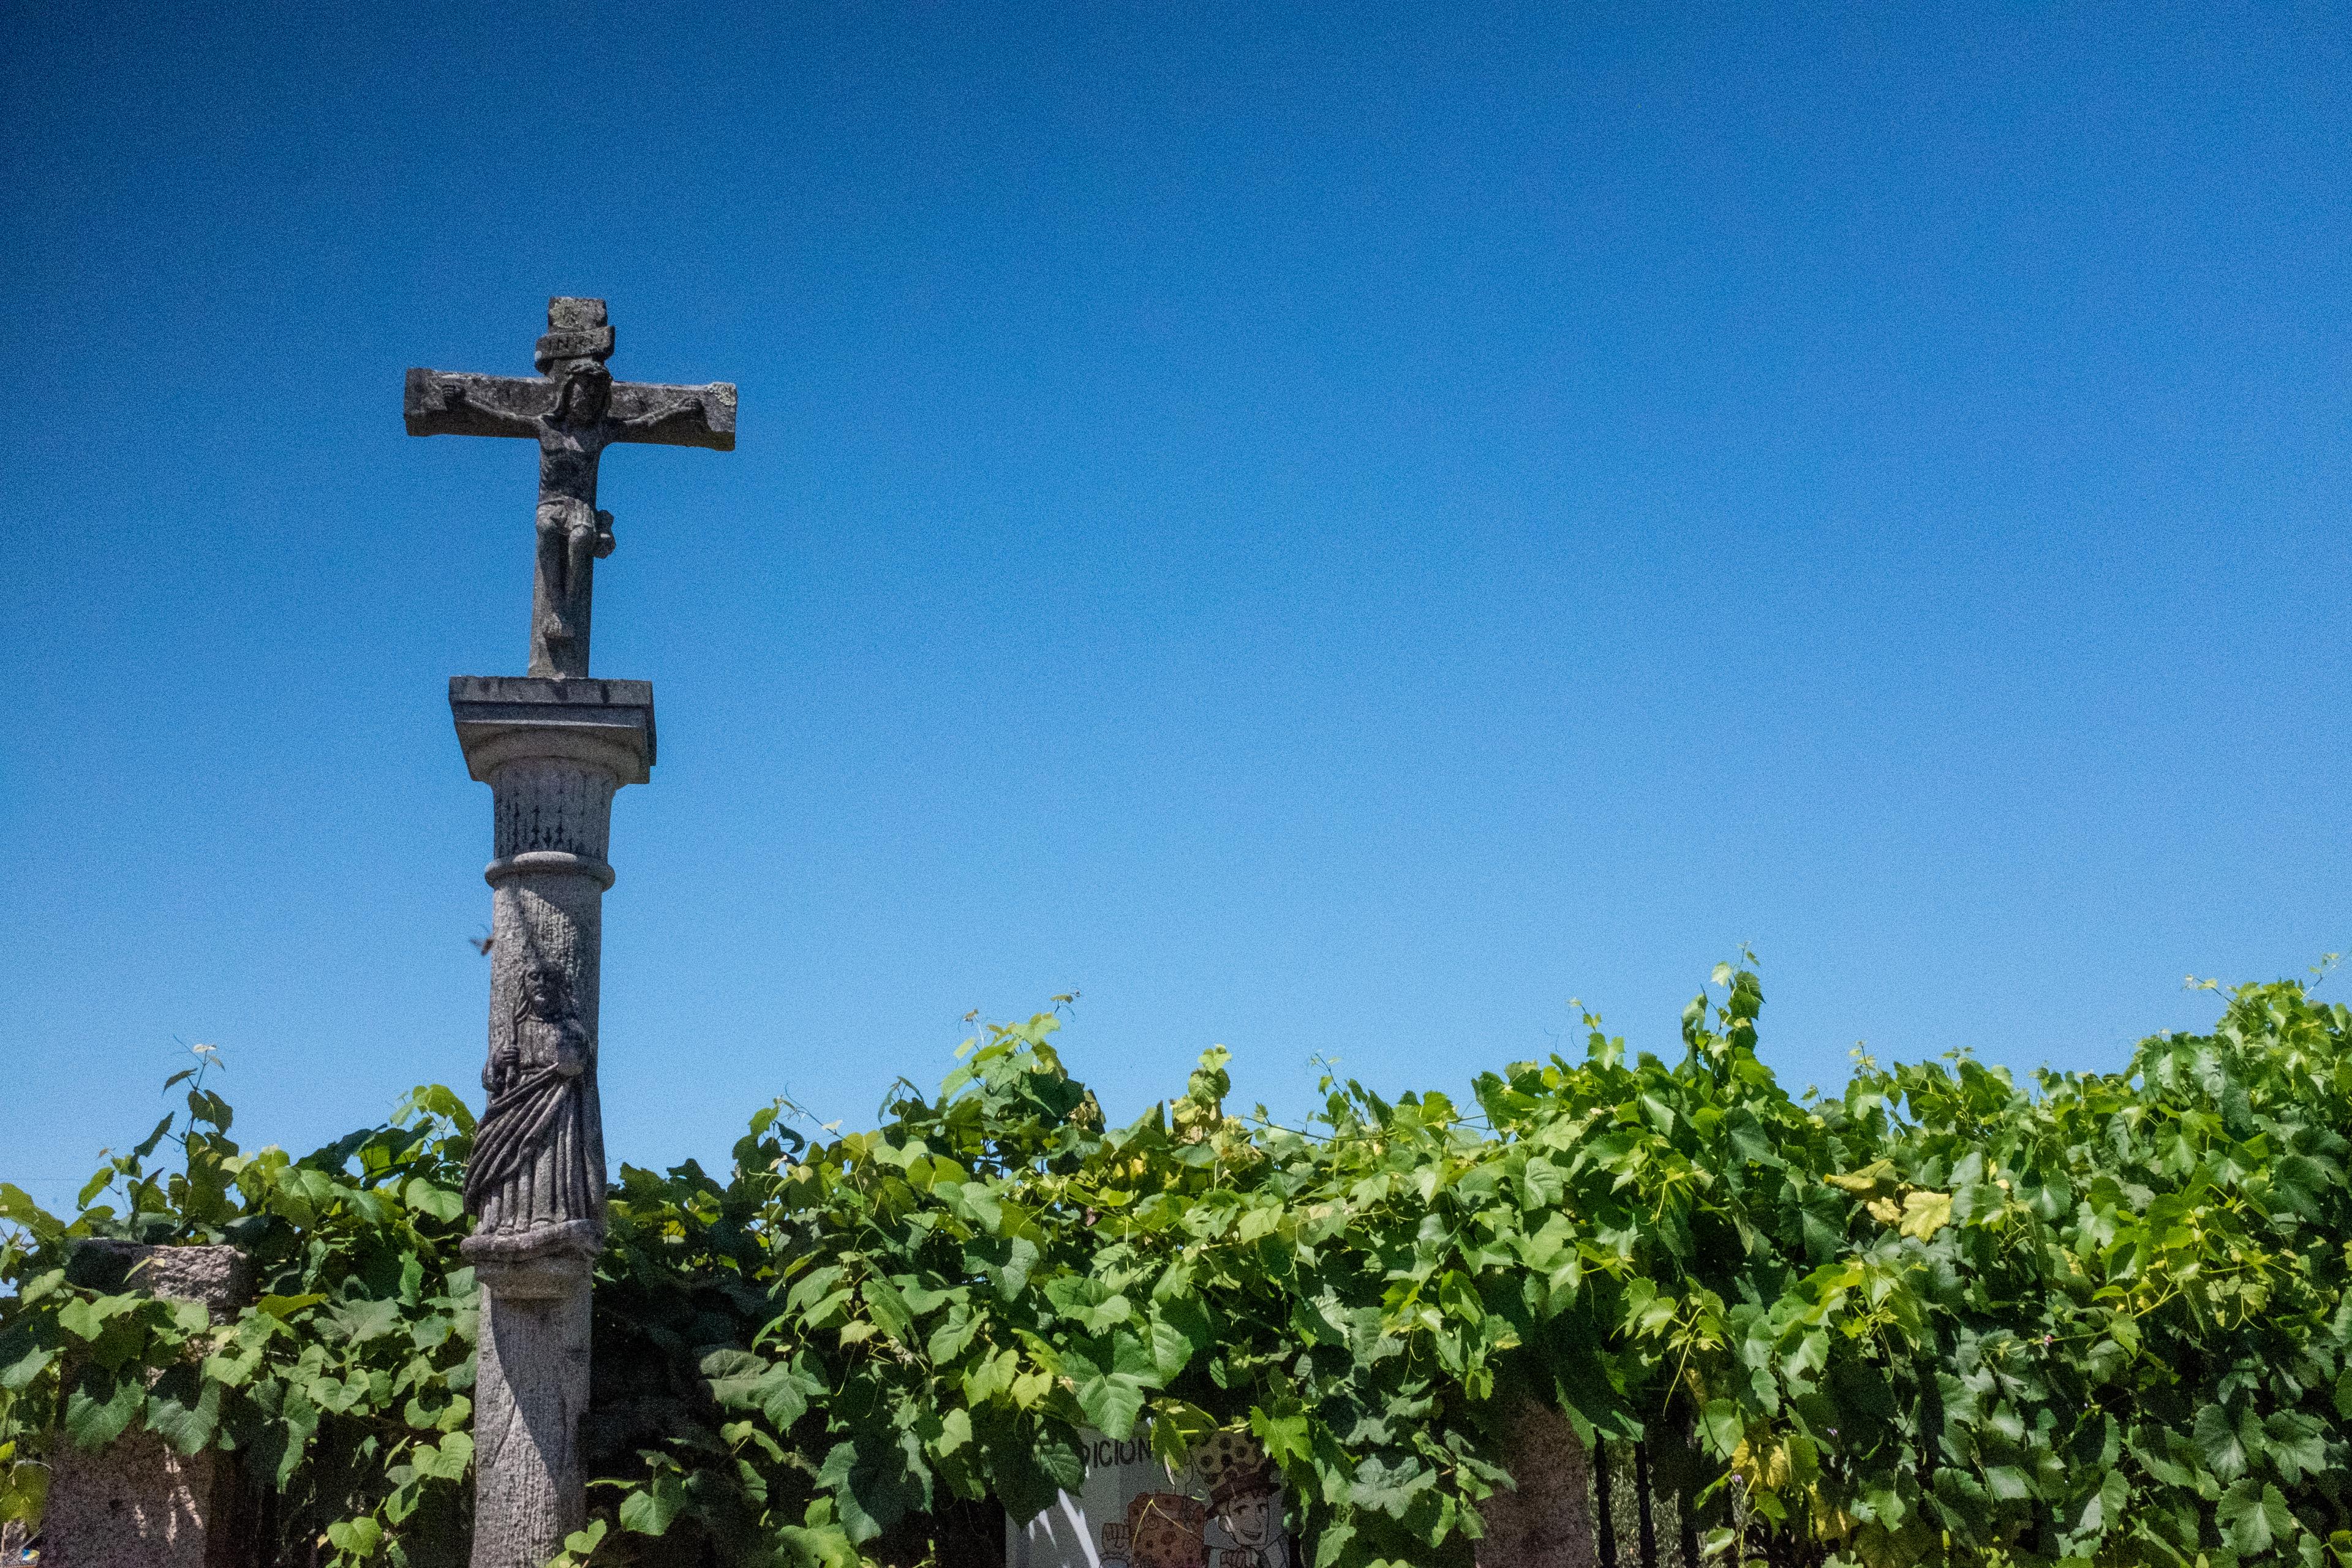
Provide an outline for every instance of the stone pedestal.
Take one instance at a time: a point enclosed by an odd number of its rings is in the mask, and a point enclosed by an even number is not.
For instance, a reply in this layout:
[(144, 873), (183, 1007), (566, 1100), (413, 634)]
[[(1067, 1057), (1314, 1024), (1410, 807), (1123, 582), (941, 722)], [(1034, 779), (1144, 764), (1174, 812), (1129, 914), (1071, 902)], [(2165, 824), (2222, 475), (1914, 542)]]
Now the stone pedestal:
[(463, 1246), (485, 1289), (475, 1406), (476, 1510), (472, 1568), (538, 1568), (585, 1519), (584, 1483), (576, 1444), (588, 1394), (591, 1263), (603, 1239), (604, 1166), (595, 1080), (602, 898), (614, 878), (606, 858), (612, 797), (620, 786), (646, 780), (655, 755), (652, 692), (647, 682), (525, 677), (453, 679), (450, 704), (471, 775), (494, 789), (493, 932), (488, 1068), (493, 1110), (505, 1102), (505, 1158), (492, 1157), (491, 1113), (485, 1113), (467, 1194), (478, 1226)]
[[(212, 1449), (184, 1457), (151, 1433), (132, 1429), (101, 1449), (88, 1452), (62, 1443), (49, 1457), (51, 1473), (41, 1538), (44, 1568), (235, 1568), (257, 1560), (253, 1519), (235, 1456)], [(251, 1295), (250, 1260), (232, 1246), (165, 1247), (93, 1239), (78, 1245), (69, 1268), (76, 1281), (110, 1291), (141, 1290), (162, 1298), (200, 1301), (216, 1322), (235, 1316)]]

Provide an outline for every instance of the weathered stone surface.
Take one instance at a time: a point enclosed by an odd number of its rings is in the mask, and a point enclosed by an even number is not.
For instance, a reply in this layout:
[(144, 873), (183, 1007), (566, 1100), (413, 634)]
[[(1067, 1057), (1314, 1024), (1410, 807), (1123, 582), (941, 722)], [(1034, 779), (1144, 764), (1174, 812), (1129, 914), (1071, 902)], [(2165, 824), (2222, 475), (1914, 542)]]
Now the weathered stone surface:
[(75, 1282), (114, 1292), (134, 1290), (169, 1300), (201, 1301), (215, 1321), (234, 1317), (251, 1298), (254, 1274), (250, 1259), (238, 1248), (231, 1246), (163, 1246), (93, 1237), (77, 1244), (69, 1270)]
[(410, 369), (404, 389), (404, 421), (410, 435), (457, 434), (535, 439), (541, 450), (529, 674), (556, 679), (588, 676), (593, 563), (614, 552), (613, 514), (596, 508), (600, 454), (613, 443), (650, 443), (733, 449), (737, 393), (731, 384), (685, 385), (615, 383), (604, 364), (614, 346), (603, 300), (557, 298), (549, 301), (549, 331), (538, 342), (533, 359), (544, 380)]
[(484, 1086), (489, 1099), (478, 1128), (465, 1195), (477, 1226), (462, 1246), (485, 1287), (475, 1400), (476, 1477), (474, 1568), (536, 1568), (584, 1521), (584, 1487), (576, 1442), (589, 1388), (590, 1267), (604, 1237), (605, 1170), (597, 1078), (602, 898), (615, 878), (606, 858), (613, 797), (621, 786), (646, 780), (655, 753), (653, 693), (646, 682), (531, 678), (459, 678), (450, 682), (451, 710), (471, 773), (493, 788), (491, 1002)]
[(614, 879), (607, 857), (612, 797), (620, 787), (646, 781), (656, 752), (651, 686), (588, 676), (593, 563), (613, 552), (612, 515), (595, 507), (601, 452), (615, 441), (733, 448), (736, 388), (615, 383), (604, 366), (614, 342), (603, 300), (552, 298), (533, 359), (544, 380), (411, 369), (403, 398), (408, 433), (531, 437), (541, 455), (530, 668), (525, 678), (459, 677), (450, 682), (451, 709), (470, 774), (494, 790), (492, 978), (485, 1091), (465, 1193), (476, 1226), (462, 1247), (485, 1287), (475, 1405), (476, 1478), (474, 1568), (537, 1568), (585, 1518), (576, 1435), (588, 1394), (591, 1263), (604, 1238), (605, 1169), (597, 1086), (602, 898)]
[[(96, 1452), (62, 1445), (48, 1455), (51, 1472), (42, 1537), (44, 1568), (241, 1568), (257, 1557), (251, 1504), (233, 1457), (212, 1450), (183, 1457), (150, 1433), (132, 1431)], [(110, 1240), (89, 1240), (78, 1245), (68, 1268), (77, 1281), (110, 1291), (142, 1290), (160, 1297), (202, 1302), (215, 1321), (233, 1316), (251, 1296), (251, 1262), (236, 1247), (147, 1246)]]
[(603, 894), (614, 881), (606, 856), (612, 797), (622, 785), (646, 778), (654, 748), (651, 686), (642, 682), (461, 677), (451, 683), (452, 711), (471, 772), (494, 789), (494, 858), (484, 873), (493, 888), (492, 994), (484, 1088), (490, 1097), (477, 1133), (466, 1198), (478, 1223), (464, 1251), (478, 1266), (556, 1257), (593, 1257), (603, 1235), (604, 1169), (596, 1077)]
[(1480, 1508), (1486, 1532), (1475, 1550), (1478, 1568), (1595, 1568), (1599, 1564), (1595, 1520), (1591, 1504), (1592, 1479), (1587, 1450), (1565, 1418), (1549, 1407), (1529, 1400), (1518, 1406), (1512, 1417), (1506, 1466), (1517, 1483), (1517, 1490), (1496, 1494)]
[(581, 1527), (585, 1518), (584, 1479), (578, 1447), (579, 1426), (589, 1394), (591, 1302), (588, 1258), (575, 1254), (509, 1261), (493, 1258), (478, 1262), (485, 1284), (475, 1397), (477, 1495), (472, 1563), (476, 1568), (535, 1568), (555, 1553), (566, 1533)]
[(453, 677), (448, 700), (471, 777), (488, 784), (509, 762), (574, 762), (610, 774), (617, 784), (646, 782), (656, 756), (653, 691), (649, 682), (635, 680), (569, 679), (527, 677)]
[(231, 1457), (213, 1450), (183, 1457), (150, 1433), (131, 1431), (99, 1451), (64, 1450), (52, 1455), (50, 1488), (41, 1537), (43, 1568), (240, 1568), (255, 1560), (243, 1486)]

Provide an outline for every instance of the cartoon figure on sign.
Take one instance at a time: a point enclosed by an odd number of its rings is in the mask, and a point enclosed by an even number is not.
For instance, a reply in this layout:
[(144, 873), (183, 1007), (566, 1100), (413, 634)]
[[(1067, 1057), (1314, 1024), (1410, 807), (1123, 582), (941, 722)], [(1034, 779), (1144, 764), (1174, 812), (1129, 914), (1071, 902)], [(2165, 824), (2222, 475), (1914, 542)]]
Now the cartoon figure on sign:
[(1130, 1568), (1207, 1568), (1205, 1532), (1209, 1509), (1196, 1500), (1170, 1492), (1156, 1491), (1140, 1494), (1129, 1502), (1127, 1511)]
[(1231, 1543), (1220, 1551), (1218, 1568), (1293, 1568), (1293, 1557), (1284, 1526), (1284, 1512), (1278, 1475), (1257, 1442), (1246, 1432), (1226, 1431), (1215, 1434), (1193, 1454), (1193, 1467), (1200, 1485), (1209, 1490), (1211, 1510)]

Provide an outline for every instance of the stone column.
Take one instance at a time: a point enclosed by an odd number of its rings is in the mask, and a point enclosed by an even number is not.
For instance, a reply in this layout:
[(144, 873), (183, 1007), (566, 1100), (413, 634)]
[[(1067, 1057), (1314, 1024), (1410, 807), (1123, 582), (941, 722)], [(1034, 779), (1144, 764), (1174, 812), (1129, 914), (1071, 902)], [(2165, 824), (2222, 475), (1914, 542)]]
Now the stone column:
[(604, 1232), (604, 1167), (596, 1077), (602, 896), (614, 879), (606, 858), (612, 796), (620, 786), (646, 780), (655, 752), (651, 685), (643, 681), (525, 678), (454, 678), (449, 700), (471, 776), (494, 789), (492, 986), (485, 1085), (491, 1098), (478, 1129), (466, 1199), (478, 1223), (463, 1247), (484, 1287), (475, 1406), (476, 1505), (472, 1568), (539, 1568), (585, 1520), (585, 1498), (577, 1436), (589, 1390), (591, 1269)]

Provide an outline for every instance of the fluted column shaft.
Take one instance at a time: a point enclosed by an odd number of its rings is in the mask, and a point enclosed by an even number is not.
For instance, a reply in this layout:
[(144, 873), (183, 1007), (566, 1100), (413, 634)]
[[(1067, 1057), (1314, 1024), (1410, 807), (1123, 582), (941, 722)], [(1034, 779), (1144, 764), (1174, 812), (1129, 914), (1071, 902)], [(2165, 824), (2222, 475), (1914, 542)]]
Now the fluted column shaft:
[(604, 1237), (605, 1171), (597, 1080), (602, 898), (614, 878), (606, 859), (612, 797), (622, 785), (645, 780), (653, 756), (651, 689), (646, 683), (531, 678), (463, 678), (452, 683), (451, 702), (471, 773), (494, 791), (494, 857), (485, 874), (493, 890), (492, 979), (484, 1085), (488, 1096), (468, 1173), (466, 1200), (477, 1224), (463, 1247), (484, 1287), (475, 1399), (476, 1505), (472, 1568), (539, 1568), (586, 1517), (577, 1432), (589, 1400), (592, 1263)]

